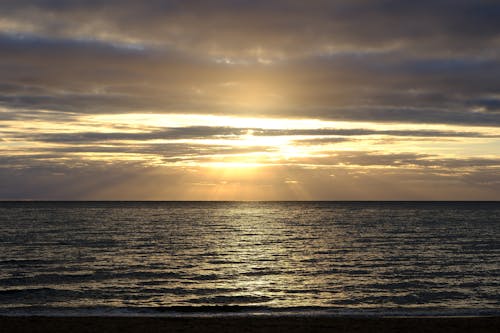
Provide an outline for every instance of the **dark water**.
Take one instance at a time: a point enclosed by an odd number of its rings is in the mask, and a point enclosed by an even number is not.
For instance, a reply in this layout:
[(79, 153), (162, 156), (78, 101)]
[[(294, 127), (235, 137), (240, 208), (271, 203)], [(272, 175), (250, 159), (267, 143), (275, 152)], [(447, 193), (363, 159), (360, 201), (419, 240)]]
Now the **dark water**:
[(62, 313), (66, 311), (103, 313), (121, 311), (129, 313), (191, 311), (196, 307), (202, 311), (243, 309), (247, 311), (307, 311), (446, 314), (500, 313), (500, 203), (321, 202), (142, 202), (12, 203), (2, 202), (0, 206), (0, 313)]

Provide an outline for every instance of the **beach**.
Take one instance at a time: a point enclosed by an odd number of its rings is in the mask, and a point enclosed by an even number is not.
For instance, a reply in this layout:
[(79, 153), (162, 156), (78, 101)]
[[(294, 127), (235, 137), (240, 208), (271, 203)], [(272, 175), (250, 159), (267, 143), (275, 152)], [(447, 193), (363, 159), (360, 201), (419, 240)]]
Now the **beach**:
[(453, 332), (498, 332), (500, 325), (500, 317), (353, 317), (277, 316), (245, 316), (187, 317), (53, 317), (19, 316), (15, 317), (3, 316), (0, 319), (0, 330), (5, 333), (12, 332), (69, 332), (73, 333), (88, 332), (118, 332), (122, 333), (141, 332), (271, 332), (286, 332), (290, 333), (299, 332)]

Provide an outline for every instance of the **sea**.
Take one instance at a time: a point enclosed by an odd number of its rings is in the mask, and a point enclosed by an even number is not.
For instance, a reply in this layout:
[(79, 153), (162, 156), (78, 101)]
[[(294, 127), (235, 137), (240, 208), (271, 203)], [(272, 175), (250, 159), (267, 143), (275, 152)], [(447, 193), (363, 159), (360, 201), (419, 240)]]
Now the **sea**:
[(500, 315), (500, 202), (0, 202), (0, 315), (45, 315), (150, 316), (281, 315), (442, 316)]

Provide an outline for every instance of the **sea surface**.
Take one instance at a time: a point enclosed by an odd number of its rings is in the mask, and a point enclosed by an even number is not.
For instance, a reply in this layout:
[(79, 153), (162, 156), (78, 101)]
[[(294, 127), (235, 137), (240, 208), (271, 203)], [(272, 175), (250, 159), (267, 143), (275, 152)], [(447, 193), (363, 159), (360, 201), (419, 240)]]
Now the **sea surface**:
[(80, 315), (158, 315), (231, 313), (240, 314), (297, 314), (453, 315), (500, 314), (500, 202), (0, 202), (0, 315), (18, 314)]

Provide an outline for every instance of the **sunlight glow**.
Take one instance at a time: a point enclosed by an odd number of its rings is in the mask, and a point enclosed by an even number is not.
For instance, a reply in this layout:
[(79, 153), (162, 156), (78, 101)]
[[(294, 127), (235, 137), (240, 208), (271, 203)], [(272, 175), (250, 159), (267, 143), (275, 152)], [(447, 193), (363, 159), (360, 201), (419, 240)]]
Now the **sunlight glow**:
[(246, 117), (222, 115), (201, 114), (163, 113), (128, 113), (126, 114), (108, 114), (90, 115), (82, 116), (80, 120), (84, 123), (93, 123), (110, 126), (119, 126), (123, 128), (165, 127), (215, 126), (220, 127), (264, 129), (325, 129), (329, 128), (342, 129), (355, 129), (359, 128), (379, 130), (427, 130), (472, 131), (492, 135), (500, 135), (498, 127), (474, 126), (467, 126), (440, 124), (391, 123), (375, 122), (347, 121), (334, 121), (311, 118), (283, 118), (261, 117)]

